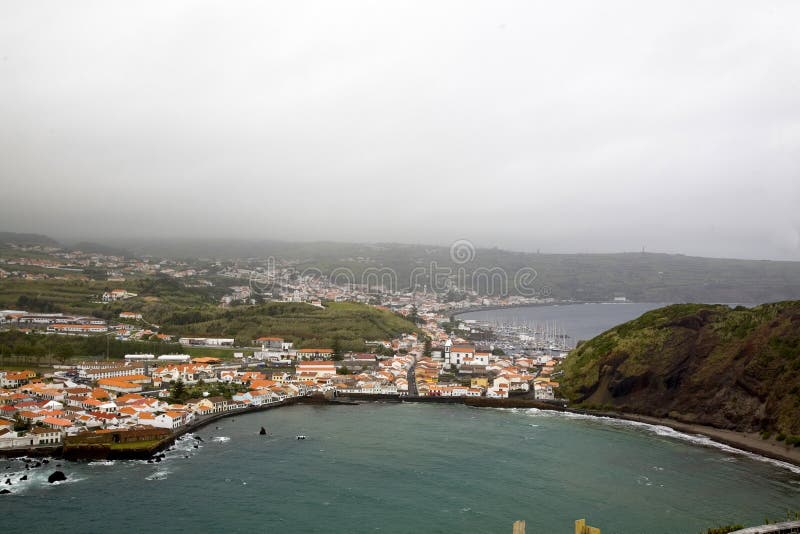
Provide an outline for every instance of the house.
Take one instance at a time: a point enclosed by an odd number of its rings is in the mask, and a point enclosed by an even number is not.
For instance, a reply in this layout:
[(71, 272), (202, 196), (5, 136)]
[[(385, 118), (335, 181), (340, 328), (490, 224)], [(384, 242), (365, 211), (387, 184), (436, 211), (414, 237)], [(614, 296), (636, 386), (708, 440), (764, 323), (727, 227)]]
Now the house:
[(207, 400), (211, 402), (213, 406), (212, 411), (206, 413), (218, 413), (223, 412), (228, 410), (230, 402), (229, 400), (221, 396), (216, 396), (214, 397), (208, 397)]
[(74, 426), (74, 424), (71, 420), (63, 418), (53, 417), (45, 417), (41, 421), (44, 426), (52, 428), (57, 430), (66, 431)]
[(552, 387), (548, 381), (544, 383), (536, 383), (534, 386), (534, 394), (536, 400), (554, 400), (554, 392)]
[(324, 360), (333, 358), (334, 352), (332, 349), (322, 348), (308, 348), (306, 349), (300, 349), (296, 351), (297, 358), (307, 360)]
[(491, 352), (481, 351), (475, 351), (473, 358), (473, 365), (480, 366), (486, 366), (489, 364), (489, 360), (491, 356)]
[(195, 364), (208, 365), (214, 365), (222, 363), (223, 359), (212, 357), (199, 357), (191, 359), (191, 363)]
[(473, 377), (470, 381), (470, 387), (475, 388), (481, 388), (485, 389), (489, 387), (488, 378), (484, 377)]
[(62, 439), (62, 432), (48, 428), (40, 428), (36, 427), (27, 433), (18, 433), (10, 429), (0, 428), (0, 449), (7, 448), (18, 448), (42, 445), (54, 445), (60, 443)]
[(102, 302), (109, 302), (127, 299), (137, 296), (136, 294), (130, 293), (123, 289), (115, 289), (108, 292), (104, 292), (102, 296)]
[(121, 379), (107, 378), (105, 379), (100, 379), (98, 382), (101, 387), (106, 390), (124, 394), (129, 393), (134, 393), (142, 391), (143, 387), (140, 383), (136, 383)]
[(124, 311), (119, 314), (119, 318), (121, 319), (136, 320), (141, 320), (142, 318), (142, 314), (137, 312)]
[(176, 429), (186, 424), (186, 412), (170, 411), (156, 416), (151, 424), (151, 425), (159, 428)]
[[(463, 364), (465, 359), (474, 359), (476, 351), (474, 345), (470, 344), (453, 344), (449, 339), (445, 344), (445, 356), (444, 361), (445, 365), (454, 365), (458, 366)], [(488, 358), (485, 363), (488, 364)]]
[(254, 340), (254, 344), (262, 346), (263, 350), (271, 350), (282, 351), (284, 344), (284, 339), (279, 337), (260, 337)]
[(145, 372), (145, 368), (142, 366), (143, 364), (137, 362), (130, 365), (81, 370), (79, 374), (84, 377), (93, 380), (98, 380), (106, 378), (122, 378), (127, 379), (126, 377), (134, 375), (142, 376)]
[(351, 353), (347, 359), (349, 361), (361, 364), (373, 364), (378, 361), (377, 354), (367, 353)]
[(314, 380), (321, 378), (329, 378), (336, 375), (336, 370), (334, 362), (330, 361), (300, 361), (296, 368), (296, 374), (301, 381), (303, 377), (310, 377)]
[(0, 387), (13, 389), (27, 383), (31, 379), (36, 377), (36, 372), (26, 370), (25, 371), (15, 372), (8, 372), (0, 373)]
[(196, 338), (184, 337), (179, 339), (180, 345), (197, 346), (233, 346), (235, 341), (233, 338)]

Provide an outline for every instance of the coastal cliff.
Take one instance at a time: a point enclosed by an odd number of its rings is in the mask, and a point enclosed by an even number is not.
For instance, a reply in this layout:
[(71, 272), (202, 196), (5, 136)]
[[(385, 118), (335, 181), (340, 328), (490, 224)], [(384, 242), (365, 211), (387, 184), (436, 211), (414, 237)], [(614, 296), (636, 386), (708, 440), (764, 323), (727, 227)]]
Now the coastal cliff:
[(615, 327), (580, 345), (568, 356), (563, 365), (562, 391), (574, 405), (592, 409), (646, 415), (741, 432), (762, 432), (793, 443), (800, 443), (800, 301), (767, 304), (751, 308), (696, 304), (673, 305), (651, 311), (634, 320)]

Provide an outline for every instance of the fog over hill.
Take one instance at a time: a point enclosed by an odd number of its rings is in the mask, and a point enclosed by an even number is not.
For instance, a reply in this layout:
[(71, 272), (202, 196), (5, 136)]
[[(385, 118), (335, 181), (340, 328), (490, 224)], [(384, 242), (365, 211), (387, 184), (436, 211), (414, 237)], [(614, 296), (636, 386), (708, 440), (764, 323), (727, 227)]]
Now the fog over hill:
[(118, 237), (262, 238), (309, 241), (447, 243), (464, 238), (484, 247), (557, 253), (603, 253), (646, 250), (702, 256), (800, 260), (800, 135), (799, 2), (777, 0), (766, 7), (743, 1), (641, 3), (633, 0), (554, 2), (367, 2), (357, 0), (230, 4), (179, 0), (167, 4), (15, 2), (0, 18), (0, 180), (0, 229), (55, 234), (58, 239), (104, 241)]
[[(272, 261), (291, 265), (300, 273), (319, 272), (327, 276), (337, 272), (347, 273), (346, 281), (360, 282), (369, 276), (390, 276), (391, 287), (400, 291), (432, 289), (446, 279), (460, 289), (474, 289), (483, 294), (515, 294), (549, 296), (559, 300), (606, 301), (619, 297), (642, 302), (705, 302), (758, 303), (800, 298), (800, 262), (709, 258), (643, 252), (607, 254), (552, 254), (519, 252), (492, 248), (478, 248), (467, 241), (456, 242), (451, 247), (389, 243), (292, 242), (270, 240), (176, 239), (158, 239), (148, 240), (117, 239), (104, 243), (76, 242), (73, 247), (109, 254), (148, 256), (195, 261), (199, 258), (231, 261), (255, 269), (269, 269)], [(51, 245), (56, 242), (47, 236), (26, 235), (20, 238), (20, 242)]]

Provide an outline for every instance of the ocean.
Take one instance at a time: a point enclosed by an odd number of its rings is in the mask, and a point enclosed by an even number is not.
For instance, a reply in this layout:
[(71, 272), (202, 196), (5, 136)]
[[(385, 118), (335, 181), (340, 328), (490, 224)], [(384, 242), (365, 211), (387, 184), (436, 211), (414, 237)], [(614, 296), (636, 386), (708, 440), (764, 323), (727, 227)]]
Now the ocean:
[[(800, 506), (800, 470), (705, 444), (707, 440), (682, 435), (666, 428), (598, 418), (532, 410), (502, 410), (451, 405), (370, 403), (354, 406), (293, 406), (229, 418), (209, 427), (182, 439), (160, 464), (135, 461), (61, 463), (68, 480), (51, 486), (46, 480), (56, 463), (26, 472), (20, 460), (0, 461), (0, 472), (13, 479), (12, 494), (0, 496), (0, 507), (5, 532), (220, 532), (510, 532), (513, 520), (526, 519), (529, 532), (570, 532), (575, 519), (581, 518), (609, 533), (694, 533), (711, 526), (736, 522), (755, 525), (766, 517), (779, 518)], [(263, 425), (270, 435), (257, 435)], [(30, 480), (17, 481), (25, 473)]]
[[(765, 518), (784, 519), (788, 510), (800, 511), (800, 469), (711, 443), (708, 439), (640, 423), (536, 410), (473, 408), (460, 405), (369, 403), (353, 406), (291, 406), (225, 419), (180, 440), (159, 464), (136, 461), (60, 463), (69, 480), (50, 486), (45, 478), (56, 469), (56, 462), (27, 472), (20, 460), (0, 460), (0, 483), (10, 478), (11, 495), (0, 495), (3, 529), (7, 532), (265, 532), (510, 533), (514, 520), (525, 519), (529, 533), (571, 533), (575, 519), (583, 518), (607, 534), (699, 533), (706, 528), (730, 523), (761, 524)], [(557, 321), (574, 339), (586, 339), (659, 305), (653, 304), (582, 304), (576, 305), (523, 308), (468, 314), (464, 318), (504, 317), (519, 321)], [(257, 435), (263, 425), (270, 435)]]

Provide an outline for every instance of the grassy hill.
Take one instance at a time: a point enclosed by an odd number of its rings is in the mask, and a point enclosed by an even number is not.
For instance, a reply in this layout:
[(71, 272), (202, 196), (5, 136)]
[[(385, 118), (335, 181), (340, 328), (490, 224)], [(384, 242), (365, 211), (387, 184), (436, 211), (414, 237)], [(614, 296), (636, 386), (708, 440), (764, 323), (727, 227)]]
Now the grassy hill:
[(696, 304), (673, 305), (648, 312), (639, 318), (614, 328), (582, 344), (568, 356), (564, 364), (563, 391), (572, 402), (588, 407), (619, 410), (740, 431), (774, 432), (800, 441), (800, 301), (767, 304), (751, 308)]
[(336, 342), (344, 350), (364, 350), (364, 340), (377, 340), (388, 339), (402, 333), (417, 332), (415, 325), (397, 314), (356, 303), (328, 303), (324, 309), (301, 303), (267, 303), (254, 306), (236, 306), (225, 309), (213, 306), (177, 308), (153, 302), (143, 306), (141, 310), (147, 319), (160, 325), (163, 331), (188, 336), (211, 336), (234, 337), (240, 345), (249, 345), (253, 339), (263, 336), (277, 336), (293, 342), (297, 348), (332, 348)]
[[(0, 309), (19, 308), (31, 311), (82, 313), (113, 320), (123, 311), (140, 311), (148, 323), (157, 324), (164, 333), (185, 336), (233, 337), (243, 345), (249, 345), (252, 339), (266, 335), (280, 336), (295, 343), (297, 347), (331, 347), (336, 340), (343, 350), (364, 350), (364, 340), (388, 339), (402, 333), (417, 331), (415, 325), (397, 314), (356, 303), (327, 303), (324, 309), (301, 303), (266, 303), (253, 306), (245, 305), (220, 308), (217, 301), (226, 287), (186, 288), (177, 280), (161, 277), (148, 277), (119, 283), (77, 280), (35, 280), (11, 279), (0, 281)], [(123, 288), (137, 294), (134, 298), (119, 302), (105, 303), (96, 302), (100, 295), (111, 286)]]

